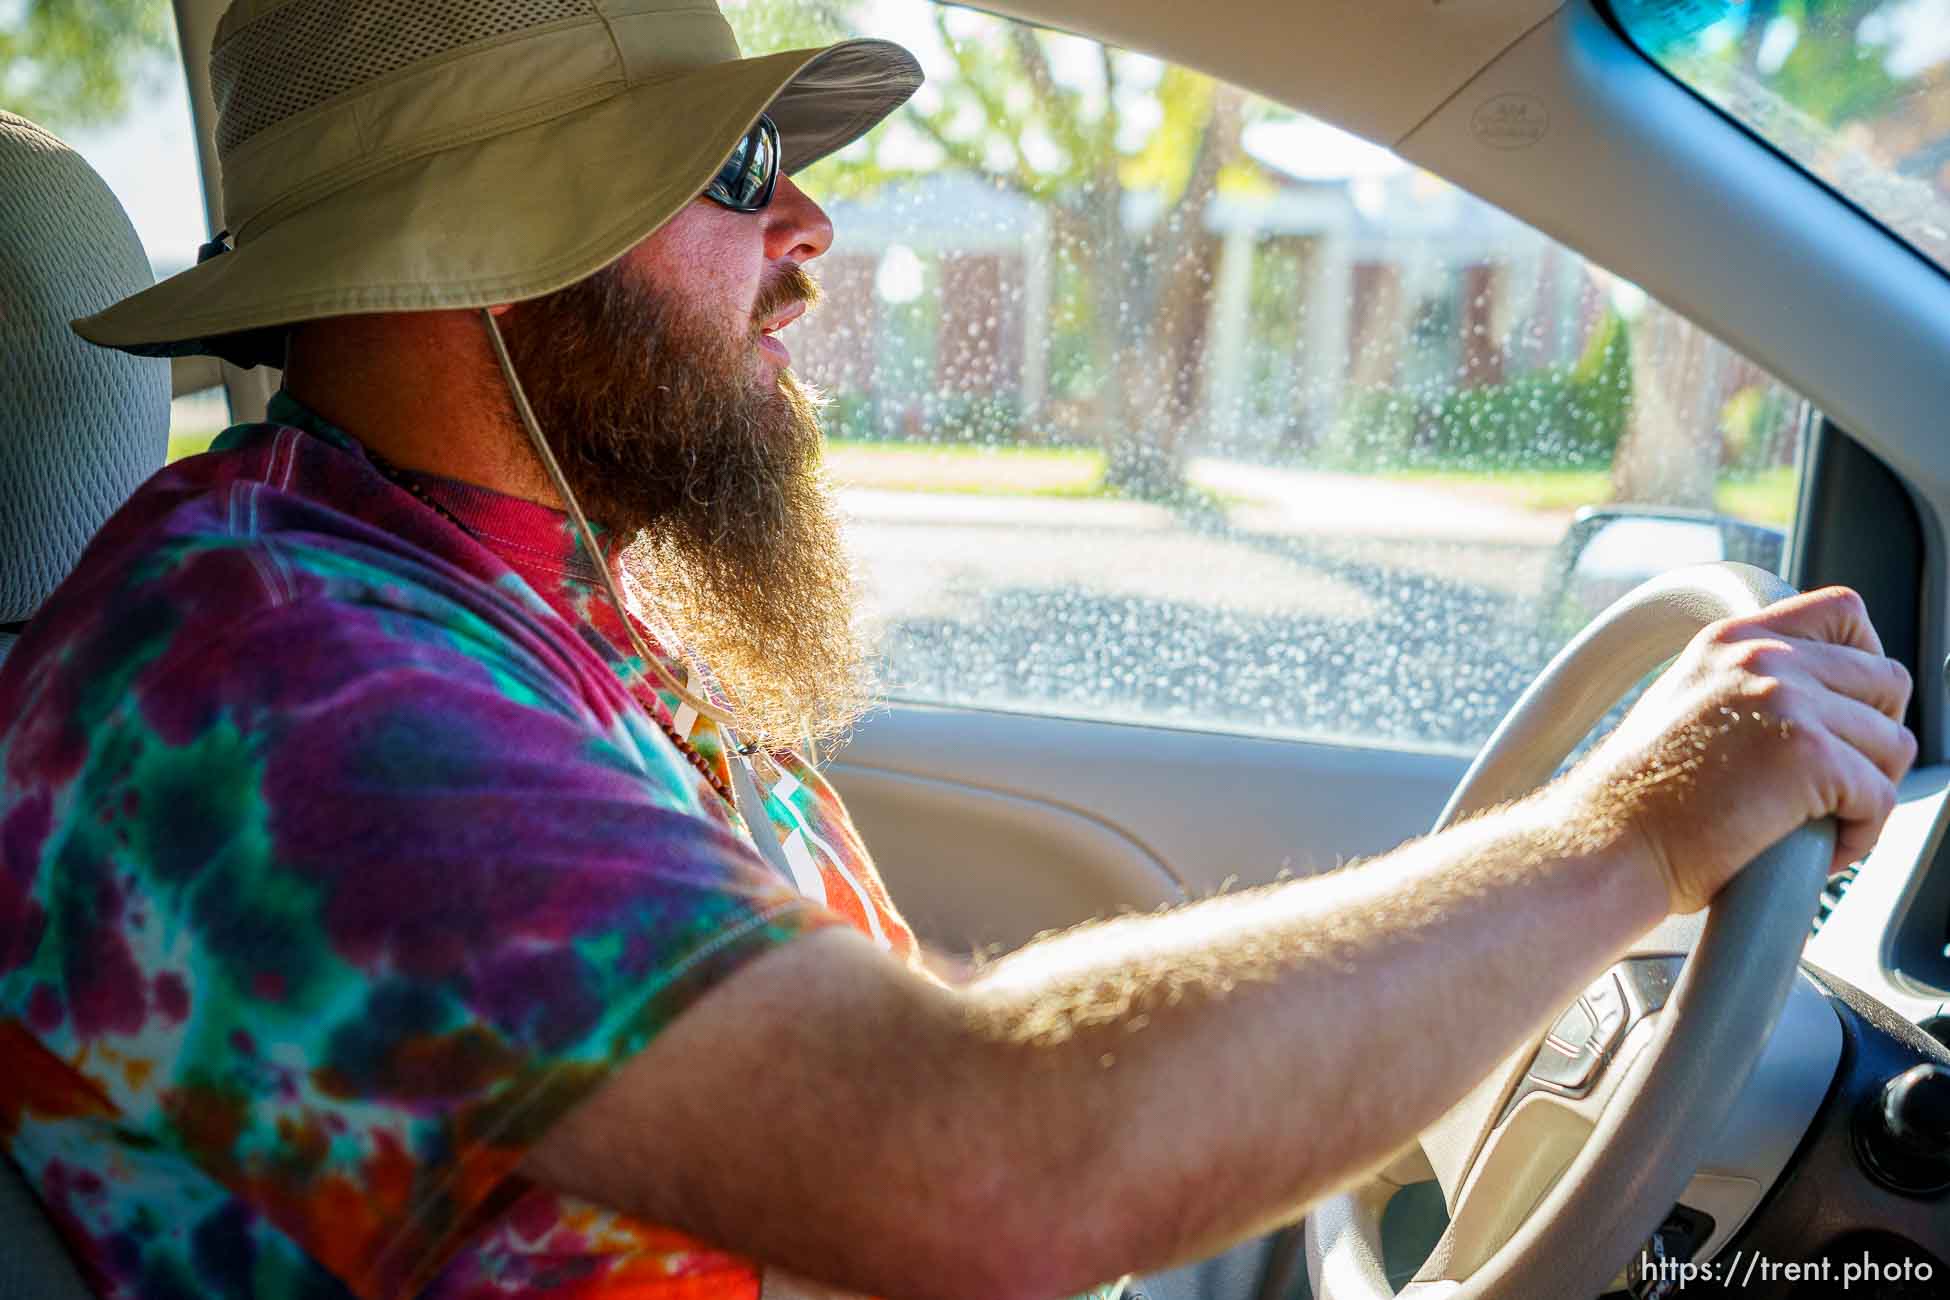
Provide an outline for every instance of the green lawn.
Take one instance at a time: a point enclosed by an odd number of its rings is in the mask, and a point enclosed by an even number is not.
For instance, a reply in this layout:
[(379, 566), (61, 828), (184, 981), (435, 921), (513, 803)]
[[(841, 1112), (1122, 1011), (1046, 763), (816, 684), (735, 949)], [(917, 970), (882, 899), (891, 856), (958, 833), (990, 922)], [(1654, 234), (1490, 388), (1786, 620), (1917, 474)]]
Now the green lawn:
[(1434, 468), (1387, 472), (1384, 478), (1460, 490), (1533, 511), (1568, 511), (1605, 502), (1610, 496), (1609, 473), (1604, 470), (1564, 469), (1487, 470)]
[(1798, 466), (1781, 466), (1746, 477), (1722, 479), (1716, 493), (1716, 506), (1722, 512), (1742, 519), (1784, 527), (1792, 522), (1799, 489)]
[[(1529, 510), (1542, 511), (1566, 511), (1607, 502), (1611, 496), (1608, 471), (1579, 469), (1480, 470), (1423, 469), (1389, 473), (1390, 478), (1439, 486), (1459, 488)], [(1721, 512), (1745, 520), (1785, 527), (1792, 519), (1799, 487), (1795, 466), (1783, 466), (1748, 475), (1722, 477), (1716, 489), (1715, 507)]]
[(825, 462), (836, 483), (843, 487), (915, 492), (989, 494), (1071, 498), (1103, 496), (1104, 453), (1097, 449), (914, 443), (832, 439), (827, 444)]

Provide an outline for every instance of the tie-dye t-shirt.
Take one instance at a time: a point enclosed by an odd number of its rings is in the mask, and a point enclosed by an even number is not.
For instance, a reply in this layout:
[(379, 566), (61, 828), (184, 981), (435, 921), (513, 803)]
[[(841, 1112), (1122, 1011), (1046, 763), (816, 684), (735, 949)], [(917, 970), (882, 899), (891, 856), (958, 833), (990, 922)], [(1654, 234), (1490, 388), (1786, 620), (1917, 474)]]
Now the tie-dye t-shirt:
[(756, 1297), (759, 1269), (679, 1235), (534, 1187), (515, 1168), (542, 1132), (718, 979), (809, 927), (851, 923), (903, 958), (914, 946), (831, 790), (794, 754), (753, 761), (792, 879), (765, 863), (736, 815), (651, 717), (658, 712), (728, 781), (716, 726), (646, 684), (588, 558), (558, 512), (446, 480), (417, 480), (463, 529), (381, 475), (354, 440), (280, 396), (266, 424), (242, 426), (151, 480), (104, 528), (0, 669), (0, 1142), (37, 1192), (98, 1292), (115, 1296)]

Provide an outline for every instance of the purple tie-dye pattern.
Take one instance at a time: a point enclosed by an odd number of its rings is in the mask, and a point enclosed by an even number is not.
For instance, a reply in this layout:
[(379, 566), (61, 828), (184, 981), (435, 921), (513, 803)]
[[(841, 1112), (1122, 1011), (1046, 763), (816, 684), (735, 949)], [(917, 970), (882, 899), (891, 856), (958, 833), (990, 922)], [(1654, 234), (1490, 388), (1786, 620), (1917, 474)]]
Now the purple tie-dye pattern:
[[(858, 919), (808, 903), (753, 852), (742, 826), (653, 724), (620, 654), (585, 623), (588, 588), (542, 594), (506, 559), (385, 480), (352, 440), (280, 397), (271, 424), (242, 427), (153, 479), (105, 526), (0, 671), (0, 1133), (9, 1155), (37, 1189), (99, 1293), (116, 1296), (755, 1295), (756, 1269), (677, 1235), (533, 1189), (513, 1169), (541, 1132), (719, 978), (806, 928)], [(829, 790), (794, 759), (776, 758), (801, 778), (798, 799), (880, 907), (885, 894)], [(889, 908), (877, 917), (903, 956), (913, 939)]]

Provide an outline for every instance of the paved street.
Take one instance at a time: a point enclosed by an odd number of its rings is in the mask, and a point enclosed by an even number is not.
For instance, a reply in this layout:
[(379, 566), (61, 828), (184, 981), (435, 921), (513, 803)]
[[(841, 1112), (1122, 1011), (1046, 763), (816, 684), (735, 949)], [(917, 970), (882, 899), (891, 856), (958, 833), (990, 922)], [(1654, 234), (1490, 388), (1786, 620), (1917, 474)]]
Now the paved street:
[(868, 581), (869, 611), (885, 637), (892, 690), (909, 697), (1312, 733), (1362, 739), (1473, 746), (1487, 733), (1554, 647), (1537, 630), (1536, 602), (1566, 516), (1538, 515), (1416, 483), (1205, 464), (1197, 480), (1229, 498), (1246, 498), (1220, 520), (1132, 502), (855, 491), (842, 497), (854, 521), (849, 535)]

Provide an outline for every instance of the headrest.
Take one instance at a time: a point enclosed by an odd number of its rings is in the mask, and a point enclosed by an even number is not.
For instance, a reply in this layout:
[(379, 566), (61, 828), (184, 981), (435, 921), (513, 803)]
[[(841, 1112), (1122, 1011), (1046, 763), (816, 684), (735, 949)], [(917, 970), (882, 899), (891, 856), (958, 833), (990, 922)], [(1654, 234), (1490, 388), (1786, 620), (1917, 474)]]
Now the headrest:
[(166, 458), (172, 380), (168, 361), (132, 356), (87, 344), (71, 331), (69, 322), (154, 283), (148, 260), (127, 216), (100, 176), (68, 145), (25, 119), (0, 111), (0, 624), (26, 621), (66, 575), (93, 533)]

